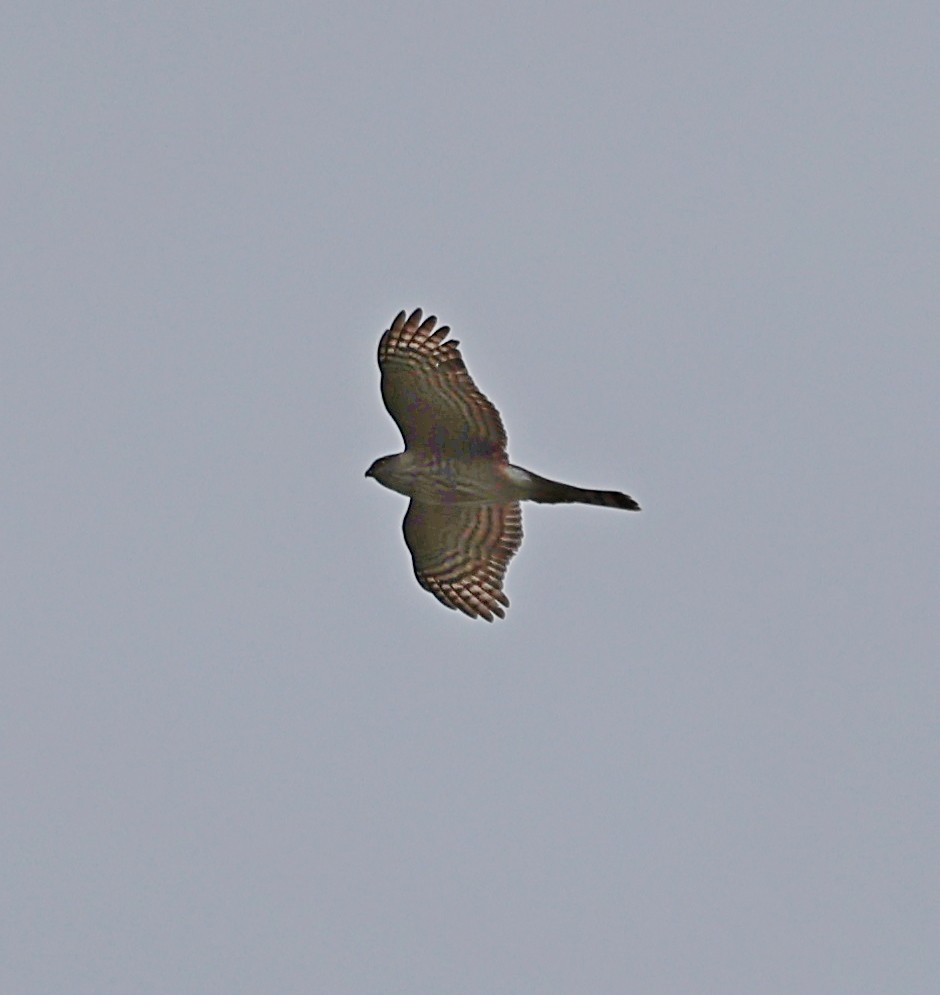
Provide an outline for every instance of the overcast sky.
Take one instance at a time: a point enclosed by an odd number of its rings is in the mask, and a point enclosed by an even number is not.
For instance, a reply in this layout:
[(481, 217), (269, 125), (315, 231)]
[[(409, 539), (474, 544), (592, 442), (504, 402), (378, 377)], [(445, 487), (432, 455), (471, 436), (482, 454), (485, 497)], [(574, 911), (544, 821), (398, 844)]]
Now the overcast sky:
[[(20, 995), (315, 993), (760, 995), (934, 993), (940, 971), (940, 399), (940, 77), (937, 3), (413, 3), (38, 3), (7, 11), (0, 46), (4, 120), (0, 424), (2, 561), (2, 991)], [(474, 379), (503, 412), (513, 461), (552, 478), (634, 494), (644, 512), (526, 505), (524, 546), (507, 573), (510, 613), (492, 626), (446, 610), (416, 584), (400, 529), (406, 500), (362, 477), (370, 461), (401, 446), (378, 393), (377, 340), (397, 311), (420, 306), (452, 326)]]

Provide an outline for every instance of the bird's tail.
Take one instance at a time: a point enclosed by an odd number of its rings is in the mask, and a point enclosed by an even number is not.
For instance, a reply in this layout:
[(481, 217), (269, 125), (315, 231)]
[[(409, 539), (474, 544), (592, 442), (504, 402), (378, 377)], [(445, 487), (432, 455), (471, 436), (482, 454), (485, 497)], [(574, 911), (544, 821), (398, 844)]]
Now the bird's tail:
[(639, 504), (630, 496), (621, 492), (590, 489), (582, 488), (546, 479), (528, 471), (530, 479), (530, 492), (526, 497), (538, 503), (580, 503), (603, 506), (635, 511), (641, 510)]

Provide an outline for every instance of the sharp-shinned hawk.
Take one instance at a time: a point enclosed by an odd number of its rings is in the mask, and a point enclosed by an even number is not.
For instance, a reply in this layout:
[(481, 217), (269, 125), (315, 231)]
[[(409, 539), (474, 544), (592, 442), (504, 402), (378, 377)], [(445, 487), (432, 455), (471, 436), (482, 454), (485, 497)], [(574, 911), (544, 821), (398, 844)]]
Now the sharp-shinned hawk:
[(380, 339), (378, 351), (383, 402), (403, 435), (405, 452), (376, 459), (365, 475), (411, 499), (402, 527), (418, 582), (448, 607), (492, 622), (495, 616), (504, 617), (509, 601), (502, 588), (506, 567), (523, 540), (520, 500), (548, 503), (583, 503), (637, 511), (640, 505), (622, 492), (584, 489), (547, 479), (508, 462), (506, 432), (497, 409), (477, 387), (465, 367), (456, 340), (447, 340), (448, 326), (437, 327), (434, 315), (422, 321), (422, 310), (415, 310), (408, 318), (403, 310)]

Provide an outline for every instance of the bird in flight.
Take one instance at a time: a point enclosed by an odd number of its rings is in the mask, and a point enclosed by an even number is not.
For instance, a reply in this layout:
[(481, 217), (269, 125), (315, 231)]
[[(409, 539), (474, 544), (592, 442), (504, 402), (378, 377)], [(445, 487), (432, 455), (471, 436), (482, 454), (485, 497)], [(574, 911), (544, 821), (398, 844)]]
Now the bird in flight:
[(407, 317), (403, 310), (381, 337), (378, 352), (383, 402), (402, 433), (405, 452), (376, 459), (364, 474), (411, 499), (402, 526), (418, 583), (449, 608), (492, 622), (495, 616), (504, 617), (509, 601), (503, 590), (504, 573), (523, 540), (520, 500), (544, 503), (581, 503), (637, 511), (640, 505), (625, 493), (582, 488), (550, 480), (508, 462), (506, 433), (497, 409), (477, 387), (466, 369), (456, 340), (448, 340), (449, 326), (437, 327), (434, 315), (423, 320), (420, 308)]

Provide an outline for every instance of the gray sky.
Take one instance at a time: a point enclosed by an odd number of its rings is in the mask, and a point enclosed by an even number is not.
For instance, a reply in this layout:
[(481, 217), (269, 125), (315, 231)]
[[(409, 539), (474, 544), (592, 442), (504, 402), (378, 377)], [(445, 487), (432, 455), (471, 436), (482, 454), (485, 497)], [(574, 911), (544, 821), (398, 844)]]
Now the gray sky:
[[(35, 4), (7, 12), (2, 38), (3, 145), (2, 530), (3, 992), (18, 993), (693, 993), (933, 993), (940, 970), (938, 579), (940, 292), (937, 4), (472, 4)], [(627, 490), (645, 507), (639, 516), (592, 508), (526, 506), (524, 547), (508, 571), (509, 618), (492, 626), (448, 612), (415, 584), (399, 528), (406, 501), (362, 478), (368, 463), (400, 444), (378, 394), (377, 339), (397, 310), (421, 306), (453, 326), (473, 376), (503, 412), (515, 462), (571, 483)]]

